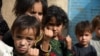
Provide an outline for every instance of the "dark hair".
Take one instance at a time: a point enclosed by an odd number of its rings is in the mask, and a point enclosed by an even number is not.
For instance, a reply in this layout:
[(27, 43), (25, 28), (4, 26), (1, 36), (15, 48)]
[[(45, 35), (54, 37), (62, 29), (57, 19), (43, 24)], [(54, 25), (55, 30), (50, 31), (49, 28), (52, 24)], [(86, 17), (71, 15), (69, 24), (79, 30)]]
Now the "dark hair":
[(0, 11), (1, 13), (2, 4), (2, 0), (0, 0)]
[(58, 25), (64, 24), (62, 25), (66, 26), (66, 29), (68, 27), (68, 23), (69, 21), (67, 15), (64, 11), (64, 10), (57, 6), (53, 5), (51, 6), (47, 9), (47, 13), (42, 20), (42, 25), (43, 23), (42, 27), (43, 27), (49, 22), (51, 22), (49, 21), (53, 18), (51, 17), (55, 17), (57, 24)]
[(97, 15), (92, 21), (93, 30), (96, 30), (94, 29), (98, 26), (100, 26), (100, 15)]
[(20, 32), (28, 28), (29, 29), (30, 28), (34, 29), (35, 27), (36, 31), (36, 37), (40, 35), (40, 24), (35, 17), (27, 15), (23, 15), (21, 16), (20, 16), (16, 19), (15, 20), (13, 24), (11, 29), (12, 35), (13, 35), (15, 31)]
[(3, 19), (2, 15), (0, 15), (0, 35), (4, 36), (5, 34), (9, 29), (7, 22)]
[(26, 11), (30, 8), (32, 8), (32, 5), (37, 2), (41, 2), (43, 7), (42, 6), (43, 10), (42, 8), (43, 12), (43, 16), (44, 15), (46, 14), (47, 6), (47, 2), (43, 0), (16, 0), (15, 5), (13, 10), (16, 16), (21, 16), (19, 15), (25, 14)]
[(75, 34), (78, 35), (83, 35), (85, 31), (87, 31), (91, 33), (93, 32), (91, 23), (90, 22), (86, 20), (87, 21), (82, 21), (76, 24), (75, 30)]

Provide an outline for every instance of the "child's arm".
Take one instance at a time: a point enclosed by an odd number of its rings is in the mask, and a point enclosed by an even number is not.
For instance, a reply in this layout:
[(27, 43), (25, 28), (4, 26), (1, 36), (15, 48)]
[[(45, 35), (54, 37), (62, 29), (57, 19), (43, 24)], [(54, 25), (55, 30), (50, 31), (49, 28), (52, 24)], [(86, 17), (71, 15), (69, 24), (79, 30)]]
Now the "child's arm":
[(70, 35), (66, 36), (66, 38), (65, 42), (68, 50), (72, 50), (72, 40), (70, 36), (68, 36)]
[(72, 45), (72, 40), (70, 36), (68, 35), (65, 37), (66, 49), (67, 47), (66, 52), (67, 50), (66, 56), (73, 56)]

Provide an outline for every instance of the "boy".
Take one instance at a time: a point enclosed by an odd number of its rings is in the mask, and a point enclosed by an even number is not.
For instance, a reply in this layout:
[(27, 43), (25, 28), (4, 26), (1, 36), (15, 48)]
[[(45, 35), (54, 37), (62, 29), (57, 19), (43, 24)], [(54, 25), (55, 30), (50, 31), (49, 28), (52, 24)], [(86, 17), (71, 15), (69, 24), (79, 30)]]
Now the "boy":
[(83, 21), (79, 22), (76, 26), (75, 31), (76, 36), (78, 40), (78, 43), (74, 45), (74, 47), (73, 48), (75, 53), (74, 56), (97, 56), (96, 53), (95, 48), (94, 50), (94, 46), (93, 48), (89, 43), (92, 37), (92, 27), (90, 23), (88, 22), (90, 21)]
[(93, 47), (96, 49), (97, 53), (97, 56), (100, 56), (100, 15), (99, 15), (95, 17), (92, 21), (93, 30), (96, 34), (94, 38), (90, 41), (90, 44), (94, 46)]
[(38, 56), (39, 52), (39, 50), (35, 48), (34, 50), (32, 47), (32, 45), (33, 47), (37, 38), (40, 34), (40, 24), (36, 19), (36, 18), (31, 16), (25, 15), (21, 15), (23, 16), (18, 17), (14, 22), (12, 26), (11, 31), (13, 37), (12, 37), (14, 41), (14, 56), (29, 56), (33, 55), (34, 56)]

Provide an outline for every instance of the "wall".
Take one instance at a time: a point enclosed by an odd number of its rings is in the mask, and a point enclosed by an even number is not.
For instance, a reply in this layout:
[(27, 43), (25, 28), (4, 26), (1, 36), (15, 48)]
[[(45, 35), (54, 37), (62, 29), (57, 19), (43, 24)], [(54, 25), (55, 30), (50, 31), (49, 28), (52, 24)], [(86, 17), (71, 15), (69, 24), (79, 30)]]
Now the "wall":
[(14, 6), (15, 0), (2, 0), (3, 2), (2, 10), (2, 14), (4, 18), (7, 22), (9, 26), (10, 28), (15, 18), (14, 13), (13, 15), (12, 10)]

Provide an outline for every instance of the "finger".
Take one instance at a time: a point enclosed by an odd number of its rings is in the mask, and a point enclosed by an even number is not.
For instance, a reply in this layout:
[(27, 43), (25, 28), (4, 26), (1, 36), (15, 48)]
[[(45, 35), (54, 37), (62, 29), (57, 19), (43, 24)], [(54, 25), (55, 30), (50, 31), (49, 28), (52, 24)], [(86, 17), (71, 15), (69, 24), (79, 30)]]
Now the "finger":
[(28, 54), (31, 56), (38, 56), (39, 54), (39, 49), (35, 48), (30, 48)]

